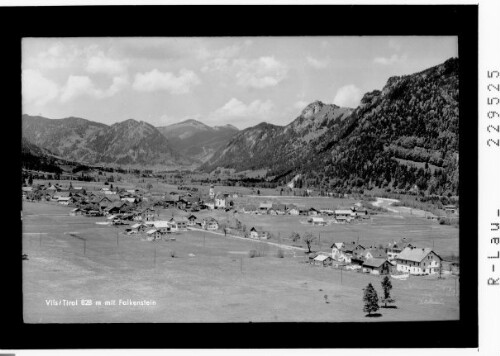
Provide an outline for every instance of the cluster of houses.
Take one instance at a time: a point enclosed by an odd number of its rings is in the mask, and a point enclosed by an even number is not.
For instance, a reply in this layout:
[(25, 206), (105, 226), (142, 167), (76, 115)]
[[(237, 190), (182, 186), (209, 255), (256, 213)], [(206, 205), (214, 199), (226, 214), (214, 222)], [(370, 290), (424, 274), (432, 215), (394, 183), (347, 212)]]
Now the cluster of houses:
[(418, 248), (404, 239), (399, 242), (389, 244), (385, 247), (366, 247), (356, 242), (339, 242), (335, 243), (331, 246), (332, 250), (331, 254), (321, 253), (313, 254), (309, 257), (312, 264), (330, 265), (334, 265), (348, 269), (357, 270), (378, 275), (395, 273), (413, 275), (426, 275), (439, 273), (441, 268), (442, 258), (434, 251), (430, 248)]
[(245, 213), (256, 214), (281, 215), (308, 216), (308, 222), (314, 225), (324, 225), (328, 224), (324, 217), (333, 217), (338, 222), (347, 223), (357, 219), (368, 219), (370, 216), (366, 208), (363, 208), (360, 203), (357, 203), (348, 209), (328, 210), (330, 209), (317, 209), (313, 207), (308, 208), (292, 204), (287, 205), (278, 203), (261, 203), (258, 205), (250, 204), (244, 205), (240, 210)]

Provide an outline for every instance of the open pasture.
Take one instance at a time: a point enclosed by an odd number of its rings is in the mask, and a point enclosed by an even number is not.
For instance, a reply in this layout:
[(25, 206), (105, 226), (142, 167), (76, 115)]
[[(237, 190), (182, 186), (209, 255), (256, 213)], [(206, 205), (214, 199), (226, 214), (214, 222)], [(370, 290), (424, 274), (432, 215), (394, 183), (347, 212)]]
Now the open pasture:
[[(302, 252), (287, 250), (284, 258), (276, 257), (277, 247), (253, 241), (228, 237), (207, 232), (190, 231), (175, 235), (176, 241), (151, 242), (122, 234), (123, 228), (95, 225), (104, 218), (73, 217), (68, 215), (70, 208), (41, 203), (25, 203), (23, 207), (23, 252), (30, 256), (23, 264), (24, 321), (29, 323), (146, 322), (240, 322), (289, 321), (356, 321), (449, 320), (458, 319), (458, 298), (455, 291), (457, 284), (455, 277), (450, 276), (443, 280), (432, 277), (411, 278), (406, 281), (393, 281), (393, 294), (397, 301), (398, 309), (381, 309), (382, 318), (366, 318), (362, 310), (362, 290), (370, 281), (381, 294), (380, 277), (308, 265)], [(154, 301), (154, 305), (144, 306), (119, 305), (119, 299)], [(76, 306), (55, 306), (46, 304), (51, 299), (78, 301)], [(265, 257), (250, 258), (247, 252), (253, 249), (261, 250)], [(92, 305), (82, 305), (81, 299), (92, 300)], [(104, 305), (105, 301), (114, 301), (117, 305)], [(97, 306), (95, 301), (101, 301), (103, 305)]]

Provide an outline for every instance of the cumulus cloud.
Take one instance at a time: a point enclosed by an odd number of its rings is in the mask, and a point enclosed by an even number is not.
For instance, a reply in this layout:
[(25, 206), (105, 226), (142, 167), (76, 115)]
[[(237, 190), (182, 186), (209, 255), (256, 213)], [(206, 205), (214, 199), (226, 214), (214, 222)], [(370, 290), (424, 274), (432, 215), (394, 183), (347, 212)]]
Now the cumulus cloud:
[(46, 78), (38, 71), (30, 69), (22, 70), (22, 99), (27, 103), (33, 103), (36, 105), (42, 105), (56, 98), (59, 94), (59, 86), (54, 82)]
[(149, 92), (159, 90), (165, 90), (173, 94), (184, 94), (189, 92), (193, 86), (199, 85), (201, 81), (194, 71), (183, 69), (180, 70), (178, 76), (171, 72), (161, 72), (155, 69), (146, 73), (137, 73), (134, 80), (133, 87), (135, 90)]
[(110, 86), (106, 89), (97, 88), (90, 78), (87, 76), (77, 76), (72, 75), (68, 79), (61, 91), (60, 101), (64, 103), (81, 96), (89, 96), (97, 99), (101, 99), (113, 96), (125, 88), (129, 84), (128, 77), (125, 75), (114, 77)]
[(124, 61), (119, 60), (111, 58), (107, 56), (101, 51), (95, 55), (91, 56), (88, 61), (87, 65), (86, 70), (91, 73), (100, 73), (113, 75), (120, 74), (126, 71), (126, 65)]
[(317, 69), (320, 69), (325, 68), (328, 66), (328, 62), (330, 62), (326, 59), (321, 60), (310, 56), (307, 56), (306, 59), (309, 65)]
[(392, 65), (398, 63), (400, 63), (406, 61), (407, 57), (406, 55), (402, 55), (402, 56), (395, 54), (391, 55), (393, 56), (387, 57), (378, 57), (374, 58), (374, 63), (384, 65)]
[(271, 100), (261, 101), (263, 100), (255, 100), (247, 104), (235, 98), (232, 98), (221, 107), (214, 111), (206, 117), (205, 121), (210, 124), (215, 125), (231, 124), (236, 125), (243, 124), (244, 127), (249, 125), (245, 125), (251, 118), (252, 124), (263, 121), (269, 120), (269, 116), (272, 115), (275, 106)]
[(236, 76), (237, 84), (244, 87), (263, 88), (277, 85), (286, 78), (288, 69), (287, 66), (277, 60), (273, 57), (260, 57), (260, 58), (253, 60), (240, 59), (235, 61), (234, 64), (237, 69)]
[(66, 68), (71, 66), (79, 59), (80, 51), (73, 46), (67, 46), (60, 42), (56, 42), (45, 50), (38, 53), (37, 55), (27, 59), (28, 66), (35, 68), (48, 69), (57, 69)]
[(353, 108), (358, 106), (363, 95), (360, 89), (354, 85), (350, 84), (342, 87), (338, 89), (333, 101), (337, 105), (343, 107), (349, 107)]

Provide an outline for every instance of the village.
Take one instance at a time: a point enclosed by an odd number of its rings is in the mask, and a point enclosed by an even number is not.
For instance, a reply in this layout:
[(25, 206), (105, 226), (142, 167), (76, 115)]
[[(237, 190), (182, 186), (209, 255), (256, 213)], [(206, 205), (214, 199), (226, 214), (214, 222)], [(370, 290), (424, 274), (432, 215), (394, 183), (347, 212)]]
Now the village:
[[(322, 227), (340, 224), (344, 226), (368, 223), (377, 212), (362, 202), (354, 202), (352, 206), (339, 209), (328, 209), (297, 204), (285, 204), (275, 199), (271, 202), (250, 203), (242, 193), (217, 191), (213, 185), (204, 189), (192, 187), (180, 186), (170, 191), (152, 192), (142, 189), (126, 189), (107, 184), (86, 189), (70, 181), (68, 185), (50, 184), (35, 184), (21, 188), (24, 201), (37, 201), (69, 207), (69, 216), (84, 216), (103, 219), (94, 223), (118, 227), (123, 235), (149, 242), (174, 241), (181, 239), (184, 232), (197, 231), (220, 234), (226, 237), (244, 238), (274, 245), (284, 249), (302, 250), (311, 265), (327, 267), (376, 275), (389, 275), (402, 281), (411, 275), (418, 276), (432, 275), (441, 277), (445, 274), (458, 274), (458, 261), (445, 261), (439, 252), (429, 247), (420, 246), (403, 236), (398, 239), (392, 238), (385, 243), (369, 244), (340, 239), (332, 241), (328, 251), (323, 245), (314, 242), (322, 237), (309, 232), (298, 233), (291, 230), (288, 238), (272, 232), (258, 224), (259, 217), (265, 216), (272, 225), (273, 217), (288, 217), (306, 227)], [(254, 216), (255, 226), (249, 226), (243, 222), (245, 216)], [(307, 248), (299, 247), (298, 242), (303, 242)]]

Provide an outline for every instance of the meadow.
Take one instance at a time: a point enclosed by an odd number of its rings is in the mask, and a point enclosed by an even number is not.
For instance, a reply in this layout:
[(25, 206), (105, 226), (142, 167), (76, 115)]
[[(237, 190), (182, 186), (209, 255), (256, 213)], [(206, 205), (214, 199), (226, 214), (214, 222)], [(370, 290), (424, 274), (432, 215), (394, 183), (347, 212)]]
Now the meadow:
[[(94, 224), (106, 219), (68, 215), (71, 208), (49, 203), (23, 203), (23, 251), (30, 259), (23, 261), (24, 320), (29, 323), (158, 322), (183, 322), (356, 321), (454, 320), (459, 319), (458, 280), (452, 274), (438, 280), (436, 276), (412, 277), (405, 281), (393, 280), (393, 293), (398, 309), (380, 309), (381, 318), (366, 318), (363, 312), (362, 289), (370, 282), (381, 295), (381, 277), (337, 269), (310, 265), (302, 250), (285, 249), (283, 258), (278, 257), (278, 247), (259, 242), (206, 232), (192, 231), (175, 234), (175, 240), (150, 242), (137, 236), (123, 234), (124, 228)], [(373, 222), (380, 224), (378, 230), (369, 225), (339, 225), (323, 227), (321, 240), (325, 247), (332, 241), (356, 236), (355, 228), (366, 233), (360, 234), (360, 242), (386, 238), (398, 235), (394, 226), (400, 219), (376, 217)], [(289, 217), (280, 217), (239, 214), (238, 218), (249, 225), (255, 222), (285, 233), (302, 225), (299, 221), (293, 224)], [(147, 300), (151, 305), (120, 305), (120, 300)], [(50, 300), (75, 301), (76, 305), (47, 305)], [(256, 248), (263, 252), (263, 257), (250, 258), (248, 252)], [(412, 230), (407, 226), (401, 225), (400, 232)], [(170, 211), (162, 211), (166, 216)]]

